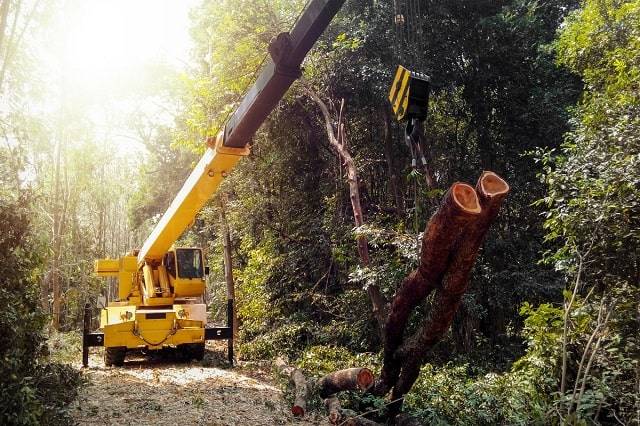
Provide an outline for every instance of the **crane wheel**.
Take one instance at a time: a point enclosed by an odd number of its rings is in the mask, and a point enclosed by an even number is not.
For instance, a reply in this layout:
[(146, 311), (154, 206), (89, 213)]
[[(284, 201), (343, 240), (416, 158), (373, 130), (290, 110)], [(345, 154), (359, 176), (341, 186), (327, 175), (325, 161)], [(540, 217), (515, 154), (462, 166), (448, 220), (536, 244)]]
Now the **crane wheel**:
[(184, 362), (188, 362), (194, 359), (198, 361), (202, 360), (204, 358), (205, 348), (205, 343), (196, 343), (194, 344), (183, 344), (178, 346), (179, 359)]
[(126, 347), (109, 347), (104, 349), (104, 360), (105, 366), (123, 366), (126, 354)]
[(198, 361), (199, 361), (203, 360), (205, 352), (205, 344), (203, 343), (201, 344), (195, 344), (191, 345), (192, 358)]

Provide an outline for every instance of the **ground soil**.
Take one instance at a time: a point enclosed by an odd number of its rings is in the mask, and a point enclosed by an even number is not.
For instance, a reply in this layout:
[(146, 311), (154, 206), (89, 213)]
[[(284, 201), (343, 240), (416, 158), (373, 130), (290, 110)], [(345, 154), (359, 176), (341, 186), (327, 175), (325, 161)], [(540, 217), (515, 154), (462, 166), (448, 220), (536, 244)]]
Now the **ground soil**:
[(224, 346), (208, 346), (204, 361), (184, 363), (172, 360), (171, 356), (144, 356), (140, 354), (127, 355), (125, 367), (105, 367), (102, 360), (102, 348), (93, 348), (88, 367), (82, 370), (88, 384), (80, 391), (80, 396), (71, 408), (71, 415), (79, 425), (114, 425), (127, 424), (150, 425), (311, 425), (328, 424), (327, 420), (319, 415), (297, 419), (290, 412), (290, 403), (286, 401), (283, 392), (272, 376), (269, 368), (253, 364), (241, 364), (230, 369), (225, 359)]

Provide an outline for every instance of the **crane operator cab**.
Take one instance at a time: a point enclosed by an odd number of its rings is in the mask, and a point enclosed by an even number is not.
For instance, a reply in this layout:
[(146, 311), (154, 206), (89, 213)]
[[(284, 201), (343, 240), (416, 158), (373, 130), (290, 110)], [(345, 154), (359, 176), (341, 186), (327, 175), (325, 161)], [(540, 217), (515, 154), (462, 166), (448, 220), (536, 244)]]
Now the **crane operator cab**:
[(205, 274), (208, 268), (204, 268), (202, 250), (198, 248), (174, 248), (163, 257), (163, 263), (167, 272), (169, 284), (173, 294), (177, 297), (196, 297), (204, 294), (205, 280)]

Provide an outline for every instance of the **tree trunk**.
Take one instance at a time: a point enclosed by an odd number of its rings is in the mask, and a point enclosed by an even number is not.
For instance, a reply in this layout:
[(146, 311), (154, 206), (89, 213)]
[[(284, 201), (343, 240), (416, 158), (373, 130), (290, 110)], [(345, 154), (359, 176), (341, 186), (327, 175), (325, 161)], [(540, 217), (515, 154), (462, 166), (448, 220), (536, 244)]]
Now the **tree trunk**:
[(61, 224), (61, 208), (60, 204), (61, 192), (60, 176), (61, 172), (61, 152), (60, 133), (55, 144), (54, 177), (54, 186), (52, 210), (53, 210), (52, 239), (52, 254), (50, 270), (51, 286), (53, 295), (52, 306), (52, 328), (59, 331), (60, 323), (60, 299), (61, 295), (59, 266), (60, 260), (61, 234), (60, 236)]
[(0, 7), (0, 55), (1, 53), (5, 34), (7, 25), (8, 12), (9, 8), (10, 0), (2, 0)]
[[(224, 273), (226, 285), (226, 294), (228, 300), (235, 300), (235, 291), (233, 273), (232, 250), (232, 246), (229, 227), (225, 212), (226, 206), (226, 194), (221, 194), (219, 198), (220, 208), (220, 219), (222, 231), (223, 254), (224, 260)], [(236, 303), (234, 303), (232, 316), (233, 320), (233, 328), (232, 332), (234, 341), (238, 336), (238, 323), (237, 318)]]
[(441, 206), (432, 217), (426, 227), (422, 241), (422, 247), (419, 266), (403, 282), (398, 290), (391, 304), (384, 331), (384, 362), (380, 378), (376, 386), (376, 394), (386, 394), (395, 384), (401, 369), (401, 360), (397, 358), (396, 351), (403, 340), (406, 326), (411, 313), (426, 297), (432, 290), (439, 286), (448, 264), (454, 244), (469, 224), (477, 220), (481, 211), (479, 201), (472, 186), (455, 182), (444, 197)]
[(327, 409), (328, 413), (328, 417), (331, 424), (338, 424), (342, 418), (341, 411), (341, 407), (338, 398), (335, 396), (331, 396), (324, 400), (324, 404)]
[(374, 381), (373, 373), (368, 368), (349, 368), (351, 369), (340, 370), (329, 374), (319, 379), (316, 386), (322, 399), (327, 398), (337, 393), (347, 390), (358, 390), (363, 391), (368, 389)]
[[(393, 389), (391, 399), (396, 400), (402, 398), (412, 387), (419, 374), (420, 368), (424, 363), (426, 355), (431, 348), (441, 339), (449, 327), (467, 289), (470, 274), (475, 262), (479, 250), (490, 226), (497, 216), (500, 207), (509, 190), (507, 183), (494, 173), (484, 171), (475, 187), (482, 210), (477, 220), (468, 225), (465, 232), (460, 235), (446, 272), (443, 278), (441, 287), (437, 290), (432, 309), (427, 319), (414, 335), (405, 341), (395, 354), (395, 362), (402, 362), (402, 371)], [(391, 413), (399, 411), (402, 401), (395, 406), (390, 408)]]
[(294, 394), (295, 398), (294, 403), (291, 409), (293, 415), (297, 417), (304, 416), (305, 412), (306, 412), (307, 400), (309, 396), (309, 386), (306, 379), (300, 370), (287, 364), (282, 358), (277, 358), (275, 362), (275, 366), (280, 373), (288, 377), (294, 386)]

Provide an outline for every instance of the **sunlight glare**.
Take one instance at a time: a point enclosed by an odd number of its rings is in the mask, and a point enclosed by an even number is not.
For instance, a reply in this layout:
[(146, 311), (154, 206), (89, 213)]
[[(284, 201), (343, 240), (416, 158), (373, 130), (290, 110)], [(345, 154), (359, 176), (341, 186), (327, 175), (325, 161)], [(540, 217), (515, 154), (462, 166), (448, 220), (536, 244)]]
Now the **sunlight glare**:
[(188, 11), (196, 1), (168, 0), (73, 0), (67, 6), (68, 10), (64, 22), (64, 35), (62, 61), (62, 69), (65, 79), (85, 87), (98, 86), (134, 74), (150, 62), (167, 62), (181, 69), (188, 60), (190, 44)]

